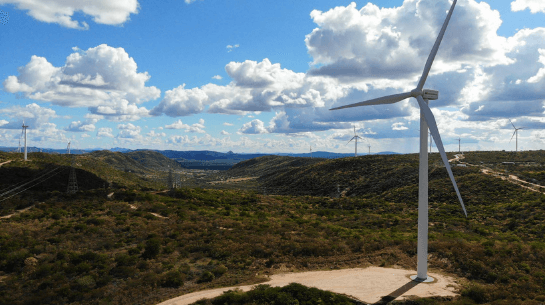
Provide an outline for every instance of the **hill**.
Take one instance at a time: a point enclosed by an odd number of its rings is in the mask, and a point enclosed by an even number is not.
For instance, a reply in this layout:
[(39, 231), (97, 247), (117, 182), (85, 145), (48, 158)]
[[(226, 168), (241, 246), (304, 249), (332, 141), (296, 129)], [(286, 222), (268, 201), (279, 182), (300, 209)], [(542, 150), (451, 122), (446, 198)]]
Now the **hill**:
[[(287, 195), (262, 195), (252, 191), (183, 188), (170, 192), (149, 191), (143, 187), (149, 183), (134, 174), (114, 169), (104, 161), (90, 155), (76, 156), (77, 168), (94, 174), (98, 180), (125, 182), (123, 189), (114, 189), (114, 195), (108, 198), (104, 190), (88, 189), (71, 196), (61, 192), (36, 189), (31, 196), (16, 198), (23, 205), (34, 199), (35, 207), (0, 221), (0, 304), (154, 304), (181, 294), (210, 288), (258, 283), (266, 279), (265, 275), (284, 272), (373, 266), (400, 267), (416, 270), (417, 216), (414, 172), (418, 165), (417, 155), (366, 156), (334, 160), (266, 156), (236, 166), (231, 173), (252, 174), (250, 167), (259, 173), (263, 183), (281, 187)], [(437, 154), (431, 154), (429, 268), (463, 278), (461, 296), (455, 299), (428, 299), (405, 304), (538, 304), (545, 300), (541, 287), (545, 286), (544, 195), (481, 172), (478, 167), (455, 167), (454, 172), (468, 209), (468, 218), (464, 218), (445, 170), (437, 162)], [(13, 178), (23, 170), (45, 170), (45, 164), (68, 165), (70, 159), (48, 154), (31, 154), (31, 162), (14, 161), (0, 167), (0, 176), (5, 166)], [(317, 196), (321, 189), (312, 187), (313, 196), (295, 196), (287, 191), (316, 184), (324, 188), (337, 181), (349, 184), (344, 196)], [(484, 163), (494, 161), (494, 154), (480, 156), (467, 154), (465, 158)], [(0, 163), (14, 155), (0, 153)]]
[(98, 159), (121, 171), (128, 171), (139, 174), (149, 174), (158, 171), (168, 171), (169, 169), (176, 170), (182, 170), (181, 164), (157, 152), (148, 150), (124, 152), (113, 152), (104, 150), (102, 151), (95, 151), (87, 155)]

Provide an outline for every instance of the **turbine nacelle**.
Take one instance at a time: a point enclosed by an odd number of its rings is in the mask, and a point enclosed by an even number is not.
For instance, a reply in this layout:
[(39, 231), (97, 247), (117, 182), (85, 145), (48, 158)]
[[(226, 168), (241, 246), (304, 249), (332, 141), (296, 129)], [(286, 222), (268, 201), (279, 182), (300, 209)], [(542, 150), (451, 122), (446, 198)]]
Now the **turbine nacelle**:
[(424, 99), (429, 100), (436, 100), (438, 99), (439, 91), (430, 89), (426, 89), (420, 90), (417, 88), (416, 88), (410, 92), (410, 96), (413, 97), (417, 98), (418, 96), (422, 96)]

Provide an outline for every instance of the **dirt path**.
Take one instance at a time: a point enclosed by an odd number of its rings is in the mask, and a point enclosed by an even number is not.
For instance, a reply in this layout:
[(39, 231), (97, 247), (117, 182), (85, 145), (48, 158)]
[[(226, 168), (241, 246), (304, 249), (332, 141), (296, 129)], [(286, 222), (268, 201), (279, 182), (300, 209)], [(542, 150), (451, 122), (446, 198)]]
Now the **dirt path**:
[[(545, 194), (544, 189), (545, 191), (545, 186), (540, 185), (536, 184), (523, 180), (518, 177), (514, 175), (506, 175), (500, 172), (495, 171), (482, 165), (476, 165), (464, 162), (459, 162), (470, 166), (474, 166), (481, 167), (481, 173), (492, 176), (510, 182), (528, 190)], [(449, 162), (454, 161), (459, 161), (465, 158), (463, 154), (457, 154), (454, 159), (449, 160)]]
[(482, 168), (481, 172), (488, 175), (502, 179), (502, 180), (510, 182), (528, 190), (545, 194), (545, 192), (544, 192), (540, 190), (545, 189), (545, 187), (537, 184), (532, 183), (519, 179), (517, 176), (513, 175), (509, 175), (507, 176), (498, 172), (496, 172), (488, 168)]
[(258, 178), (260, 177), (245, 177), (241, 178), (233, 178), (225, 180), (220, 181), (216, 181), (206, 182), (212, 185), (217, 184), (233, 182), (239, 182), (249, 180), (253, 180)]
[[(13, 213), (8, 215), (2, 216), (1, 215), (0, 219), (6, 219), (10, 218), (15, 215), (29, 210), (34, 207), (35, 207), (36, 204), (35, 204), (28, 207), (24, 208), (20, 210), (17, 210)], [(40, 204), (42, 203), (37, 203)]]
[[(410, 280), (408, 276), (415, 275), (415, 271), (410, 270), (374, 267), (361, 268), (327, 271), (320, 271), (280, 274), (271, 276), (269, 282), (263, 283), (276, 287), (284, 286), (294, 282), (308, 286), (347, 295), (366, 303), (373, 304), (385, 297), (390, 300), (401, 300), (411, 296), (423, 297), (442, 296), (457, 296), (458, 285), (455, 278), (434, 273), (428, 273), (437, 280), (431, 283), (418, 283)], [(181, 305), (190, 304), (204, 298), (212, 298), (220, 295), (225, 291), (237, 288), (247, 292), (255, 285), (230, 287), (201, 291), (187, 294), (163, 302), (158, 305)]]
[(12, 162), (12, 160), (10, 160), (0, 163), (0, 167), (5, 164)]

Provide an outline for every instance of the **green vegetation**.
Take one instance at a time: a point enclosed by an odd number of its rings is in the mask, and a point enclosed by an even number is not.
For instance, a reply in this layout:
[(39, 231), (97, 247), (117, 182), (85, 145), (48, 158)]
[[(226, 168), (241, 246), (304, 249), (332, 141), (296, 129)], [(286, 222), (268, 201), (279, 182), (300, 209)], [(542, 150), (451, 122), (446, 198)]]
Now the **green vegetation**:
[[(369, 266), (397, 266), (416, 270), (417, 211), (416, 207), (417, 185), (414, 177), (418, 162), (415, 156), (377, 156), (317, 161), (292, 170), (292, 180), (271, 170), (263, 179), (280, 186), (293, 180), (292, 189), (300, 185), (322, 185), (325, 189), (328, 176), (341, 178), (343, 172), (354, 180), (353, 192), (346, 197), (336, 198), (321, 196), (265, 196), (251, 191), (184, 188), (169, 192), (148, 191), (154, 185), (130, 173), (116, 170), (85, 155), (76, 157), (82, 177), (87, 174), (100, 187), (85, 189), (72, 196), (64, 194), (68, 173), (50, 184), (58, 190), (35, 189), (6, 201), (0, 206), (0, 213), (4, 215), (35, 200), (36, 206), (30, 210), (0, 221), (0, 304), (155, 304), (162, 300), (202, 289), (263, 282), (263, 275), (287, 270), (300, 271)], [(405, 304), (538, 304), (545, 301), (545, 252), (544, 195), (484, 174), (473, 168), (453, 168), (470, 216), (464, 218), (445, 170), (430, 166), (430, 268), (468, 279), (463, 285), (460, 297), (453, 300), (428, 299)], [(21, 181), (50, 166), (70, 164), (64, 156), (31, 154), (32, 162), (15, 161), (0, 167), (0, 177), (9, 174), (14, 180), (22, 169), (30, 171), (17, 179)], [(234, 292), (228, 298), (244, 300), (260, 296), (290, 298), (290, 291), (262, 286), (252, 296)], [(101, 190), (101, 181), (117, 181), (118, 189)], [(309, 290), (308, 299), (321, 298), (321, 292)], [(305, 295), (306, 288), (297, 286), (291, 290)], [(1, 180), (3, 188), (15, 182)], [(12, 159), (10, 154), (3, 154), (0, 159)], [(112, 191), (116, 192), (110, 199), (106, 195)]]
[(258, 285), (250, 291), (246, 293), (239, 291), (229, 291), (218, 297), (211, 300), (203, 300), (193, 303), (197, 305), (224, 305), (222, 304), (239, 305), (251, 304), (260, 305), (278, 304), (295, 305), (312, 305), (316, 304), (333, 305), (341, 305), (360, 304), (360, 302), (355, 301), (347, 297), (335, 294), (327, 291), (323, 291), (316, 288), (308, 288), (295, 282), (285, 287), (271, 287), (268, 285)]

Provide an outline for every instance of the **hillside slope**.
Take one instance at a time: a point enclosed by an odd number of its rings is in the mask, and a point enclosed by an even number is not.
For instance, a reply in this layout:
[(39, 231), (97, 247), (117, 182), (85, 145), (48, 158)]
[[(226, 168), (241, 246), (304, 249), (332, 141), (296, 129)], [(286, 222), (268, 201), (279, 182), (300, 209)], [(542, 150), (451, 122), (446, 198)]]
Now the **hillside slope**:
[(103, 161), (118, 170), (125, 171), (130, 171), (139, 174), (146, 174), (158, 170), (163, 171), (167, 171), (170, 169), (177, 170), (181, 170), (182, 168), (179, 163), (157, 152), (147, 150), (145, 151), (133, 151), (125, 153), (117, 152), (112, 152), (103, 150), (105, 151), (97, 151), (87, 154), (91, 156)]

